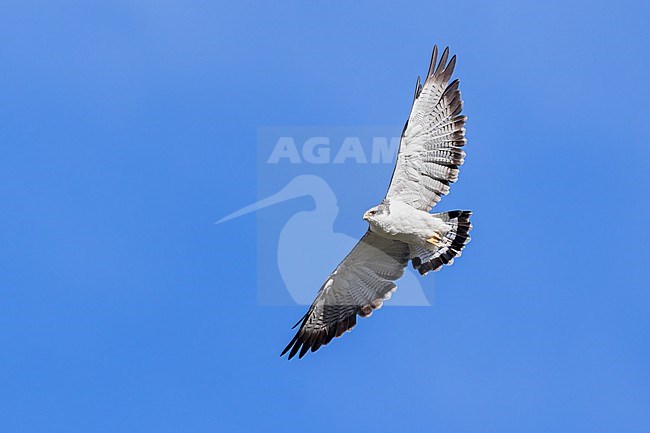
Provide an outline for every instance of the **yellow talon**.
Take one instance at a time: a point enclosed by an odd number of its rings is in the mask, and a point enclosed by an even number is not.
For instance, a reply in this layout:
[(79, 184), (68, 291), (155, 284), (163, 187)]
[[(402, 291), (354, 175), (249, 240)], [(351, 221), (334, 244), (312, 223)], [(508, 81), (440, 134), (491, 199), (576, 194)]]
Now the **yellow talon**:
[(426, 242), (431, 244), (435, 246), (438, 246), (439, 243), (442, 239), (439, 233), (435, 232), (433, 236), (427, 239), (426, 238)]

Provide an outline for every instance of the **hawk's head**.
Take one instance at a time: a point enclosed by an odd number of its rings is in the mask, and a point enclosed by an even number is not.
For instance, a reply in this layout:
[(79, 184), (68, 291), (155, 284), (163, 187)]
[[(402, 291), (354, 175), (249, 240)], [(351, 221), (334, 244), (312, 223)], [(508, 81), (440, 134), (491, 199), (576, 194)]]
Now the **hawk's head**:
[(390, 214), (389, 204), (387, 200), (383, 200), (380, 204), (366, 211), (363, 216), (363, 219), (367, 221), (372, 224), (372, 223), (376, 222), (377, 218), (381, 218), (382, 216), (386, 216)]

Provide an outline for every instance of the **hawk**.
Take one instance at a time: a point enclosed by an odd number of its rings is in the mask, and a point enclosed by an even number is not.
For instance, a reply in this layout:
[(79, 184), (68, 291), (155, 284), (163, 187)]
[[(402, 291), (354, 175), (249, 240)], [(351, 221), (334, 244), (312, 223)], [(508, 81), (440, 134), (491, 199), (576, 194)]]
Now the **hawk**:
[(445, 49), (438, 62), (438, 47), (434, 46), (429, 68), (423, 83), (417, 79), (411, 112), (402, 133), (397, 159), (387, 194), (380, 204), (366, 211), (362, 218), (369, 223), (368, 231), (325, 281), (308, 311), (293, 327), (299, 326), (297, 333), (281, 353), (291, 359), (298, 353), (300, 359), (310, 350), (314, 352), (356, 325), (357, 316), (368, 317), (388, 299), (396, 289), (395, 281), (401, 277), (408, 262), (422, 275), (438, 270), (444, 265), (451, 265), (469, 241), (471, 211), (463, 210), (435, 213), (429, 211), (450, 191), (450, 184), (457, 181), (460, 166), (464, 163), (465, 128), (466, 116), (460, 114), (463, 106), (458, 79), (450, 81), (456, 62), (455, 54), (449, 61), (449, 48)]

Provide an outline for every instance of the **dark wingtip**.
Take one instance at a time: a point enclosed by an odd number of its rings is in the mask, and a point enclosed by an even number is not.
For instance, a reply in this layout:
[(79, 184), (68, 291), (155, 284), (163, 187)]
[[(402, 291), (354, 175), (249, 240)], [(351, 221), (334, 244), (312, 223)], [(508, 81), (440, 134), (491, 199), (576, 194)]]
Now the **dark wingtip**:
[(451, 59), (447, 65), (446, 66), (443, 72), (443, 77), (442, 77), (445, 82), (448, 81), (451, 77), (455, 68), (456, 62), (456, 55), (453, 55)]
[(434, 71), (437, 60), (438, 49), (437, 45), (434, 45), (429, 68), (427, 75), (427, 78), (434, 74)]
[(280, 355), (280, 357), (284, 356), (287, 352), (294, 344), (298, 338), (299, 336), (299, 332), (296, 333), (296, 334), (286, 347), (283, 350)]
[(448, 56), (449, 56), (449, 47), (446, 47), (441, 57), (435, 72), (434, 74), (437, 76), (440, 74), (446, 65)]
[(413, 101), (415, 101), (419, 96), (421, 92), (422, 88), (421, 82), (421, 78), (422, 77), (418, 76), (415, 87), (414, 92)]
[(297, 326), (303, 322), (304, 322), (305, 318), (306, 318), (307, 314), (302, 317), (293, 325), (291, 329), (295, 329)]
[(307, 344), (303, 344), (299, 354), (299, 359), (302, 359), (309, 350), (311, 346), (312, 345)]
[[(307, 332), (301, 328), (281, 353), (281, 357), (288, 353), (289, 360), (298, 354), (298, 359), (302, 359), (309, 351), (315, 352), (323, 346), (325, 346), (335, 338), (342, 336), (346, 331), (350, 331), (356, 326), (357, 320), (357, 314), (363, 314), (357, 310), (348, 317), (344, 317), (338, 322), (317, 331), (311, 331)], [(380, 305), (367, 305), (369, 313)]]
[(289, 353), (288, 359), (290, 360), (291, 359), (296, 355), (301, 347), (304, 343), (303, 341), (297, 341), (293, 346), (290, 352)]

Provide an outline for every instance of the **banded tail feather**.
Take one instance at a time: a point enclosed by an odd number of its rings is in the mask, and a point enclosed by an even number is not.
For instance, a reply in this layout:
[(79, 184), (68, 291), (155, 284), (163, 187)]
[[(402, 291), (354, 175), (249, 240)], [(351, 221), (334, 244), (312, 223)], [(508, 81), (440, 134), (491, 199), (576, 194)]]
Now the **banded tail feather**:
[(421, 275), (425, 275), (431, 271), (436, 271), (444, 265), (451, 265), (456, 257), (460, 256), (464, 247), (471, 240), (469, 233), (472, 227), (470, 220), (472, 212), (464, 210), (456, 210), (447, 212), (432, 214), (437, 218), (441, 219), (452, 228), (443, 238), (438, 248), (434, 250), (426, 250), (422, 248), (416, 247), (411, 251), (411, 259), (413, 268), (417, 270)]

